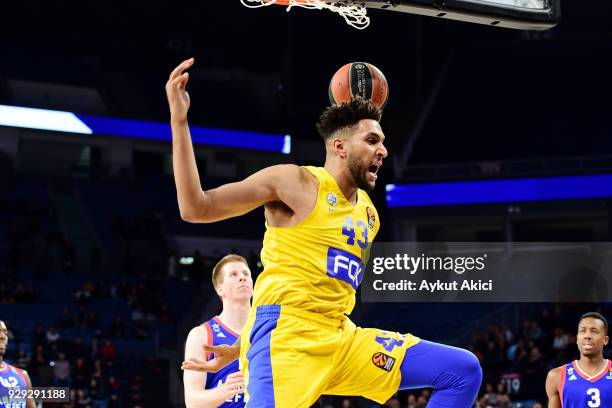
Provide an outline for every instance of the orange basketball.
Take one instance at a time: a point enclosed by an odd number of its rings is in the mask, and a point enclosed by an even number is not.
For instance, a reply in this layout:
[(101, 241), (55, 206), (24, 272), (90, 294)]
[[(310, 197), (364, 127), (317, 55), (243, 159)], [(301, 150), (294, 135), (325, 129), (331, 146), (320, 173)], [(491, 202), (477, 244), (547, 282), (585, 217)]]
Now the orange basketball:
[(332, 104), (339, 104), (349, 102), (352, 97), (359, 96), (371, 100), (373, 104), (383, 110), (387, 102), (389, 93), (388, 84), (384, 75), (378, 68), (371, 64), (363, 62), (354, 62), (345, 65), (338, 70), (333, 76), (329, 85), (329, 99)]

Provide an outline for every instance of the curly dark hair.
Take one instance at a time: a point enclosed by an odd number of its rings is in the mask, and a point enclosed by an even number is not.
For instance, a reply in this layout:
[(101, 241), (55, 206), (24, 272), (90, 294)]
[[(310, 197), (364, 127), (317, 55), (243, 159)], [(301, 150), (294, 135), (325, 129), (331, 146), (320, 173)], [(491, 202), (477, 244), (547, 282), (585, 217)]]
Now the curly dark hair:
[(370, 100), (358, 96), (352, 98), (350, 102), (330, 106), (322, 113), (316, 126), (319, 133), (323, 138), (325, 142), (335, 133), (339, 130), (356, 126), (360, 120), (369, 119), (380, 121), (382, 113), (380, 109), (373, 104)]

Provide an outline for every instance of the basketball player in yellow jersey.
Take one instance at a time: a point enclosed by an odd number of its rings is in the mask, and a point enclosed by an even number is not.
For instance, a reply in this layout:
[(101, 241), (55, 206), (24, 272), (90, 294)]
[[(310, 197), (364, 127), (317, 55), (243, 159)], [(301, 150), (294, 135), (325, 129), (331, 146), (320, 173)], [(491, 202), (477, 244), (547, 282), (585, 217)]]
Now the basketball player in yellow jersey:
[(379, 123), (381, 111), (365, 99), (355, 99), (346, 104), (329, 107), (322, 115), (317, 127), (325, 142), (327, 159), (323, 168), (282, 165), (268, 167), (239, 182), (204, 191), (201, 187), (187, 121), (190, 99), (185, 89), (188, 79), (187, 69), (194, 64), (192, 59), (182, 62), (172, 73), (166, 85), (173, 137), (173, 166), (181, 217), (188, 222), (208, 223), (244, 214), (261, 206), (265, 208), (266, 230), (261, 258), (265, 268), (255, 285), (253, 306), (242, 333), (240, 345), (205, 348), (216, 356), (208, 362), (183, 362), (183, 368), (214, 372), (239, 357), (246, 384), (247, 407), (309, 407), (323, 394), (342, 395), (360, 395), (382, 403), (401, 388), (432, 387), (436, 389), (427, 407), (467, 408), (472, 406), (479, 388), (482, 374), (476, 357), (465, 350), (425, 341), (408, 334), (403, 335), (376, 329), (356, 327), (348, 317), (355, 305), (355, 291), (361, 281), (370, 246), (379, 229), (379, 216), (366, 192), (374, 188), (378, 170), (387, 156), (384, 134)]

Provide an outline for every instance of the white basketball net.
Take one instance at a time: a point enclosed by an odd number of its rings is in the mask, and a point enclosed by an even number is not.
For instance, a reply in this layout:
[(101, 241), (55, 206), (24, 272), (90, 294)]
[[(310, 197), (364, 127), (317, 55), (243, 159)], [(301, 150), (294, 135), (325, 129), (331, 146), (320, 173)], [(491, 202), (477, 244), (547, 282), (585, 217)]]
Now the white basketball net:
[[(326, 9), (339, 14), (345, 19), (346, 23), (353, 27), (361, 30), (367, 28), (370, 23), (370, 19), (367, 15), (367, 9), (363, 6), (342, 1), (304, 0), (299, 1), (295, 0), (289, 0), (286, 11), (290, 11), (292, 7), (300, 7), (310, 9), (315, 9), (319, 10)], [(243, 5), (250, 8), (255, 8), (269, 6), (277, 3), (277, 0), (240, 0)]]

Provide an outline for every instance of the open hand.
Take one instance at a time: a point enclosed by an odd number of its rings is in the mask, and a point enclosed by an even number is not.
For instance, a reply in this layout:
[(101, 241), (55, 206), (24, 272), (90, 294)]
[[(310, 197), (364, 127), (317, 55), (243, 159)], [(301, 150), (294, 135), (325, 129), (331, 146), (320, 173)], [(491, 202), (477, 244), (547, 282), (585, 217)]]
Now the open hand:
[(241, 347), (232, 345), (224, 345), (214, 346), (204, 345), (203, 348), (206, 353), (214, 353), (214, 358), (207, 361), (203, 361), (192, 357), (189, 361), (183, 361), (181, 368), (183, 370), (189, 370), (205, 372), (211, 372), (215, 373), (235, 360), (238, 359)]
[(194, 58), (191, 58), (184, 61), (175, 68), (171, 73), (165, 87), (171, 115), (171, 121), (186, 121), (188, 112), (190, 105), (190, 99), (186, 87), (189, 77), (189, 73), (185, 71), (194, 65)]

